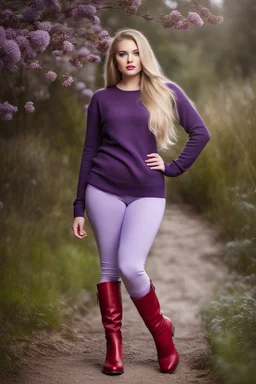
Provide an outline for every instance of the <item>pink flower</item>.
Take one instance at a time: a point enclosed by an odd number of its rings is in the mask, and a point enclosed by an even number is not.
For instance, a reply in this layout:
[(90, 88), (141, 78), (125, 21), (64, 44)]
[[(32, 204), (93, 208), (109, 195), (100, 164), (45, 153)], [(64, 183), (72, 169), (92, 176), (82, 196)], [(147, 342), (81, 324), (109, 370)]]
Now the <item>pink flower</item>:
[(66, 87), (71, 85), (73, 81), (74, 81), (72, 76), (68, 76), (63, 82), (62, 85)]
[(26, 68), (30, 70), (38, 69), (42, 69), (42, 68), (38, 62), (39, 61), (33, 61), (31, 62), (26, 64)]
[(200, 16), (195, 12), (188, 12), (188, 18), (187, 18), (189, 22), (197, 27), (201, 27), (204, 23)]
[(83, 66), (82, 62), (81, 62), (77, 56), (75, 56), (70, 59), (69, 60), (70, 64), (73, 66), (77, 68), (82, 68)]
[(163, 15), (159, 18), (161, 18), (163, 27), (166, 28), (174, 28), (179, 21), (182, 21), (183, 17), (181, 13), (179, 11), (175, 10), (173, 10), (170, 14), (166, 15)]
[(178, 21), (176, 25), (175, 26), (176, 29), (183, 30), (189, 30), (189, 23), (187, 19), (183, 19), (185, 20)]
[(45, 75), (45, 78), (48, 79), (46, 80), (51, 82), (55, 81), (56, 77), (57, 79), (57, 75), (56, 73), (52, 71), (48, 71)]
[(117, 5), (123, 9), (129, 14), (131, 15), (135, 15), (137, 11), (137, 9), (141, 4), (141, 0), (117, 0)]
[(64, 42), (63, 40), (62, 49), (64, 52), (69, 52), (73, 50), (74, 49), (74, 45), (70, 42), (66, 40)]
[(29, 113), (33, 113), (35, 109), (32, 101), (28, 101), (25, 105), (24, 107), (27, 112)]
[(101, 61), (100, 56), (92, 54), (90, 54), (87, 56), (87, 60), (90, 62), (97, 62)]
[(200, 11), (200, 15), (204, 17), (208, 17), (212, 14), (211, 13), (209, 9), (205, 7), (201, 7)]

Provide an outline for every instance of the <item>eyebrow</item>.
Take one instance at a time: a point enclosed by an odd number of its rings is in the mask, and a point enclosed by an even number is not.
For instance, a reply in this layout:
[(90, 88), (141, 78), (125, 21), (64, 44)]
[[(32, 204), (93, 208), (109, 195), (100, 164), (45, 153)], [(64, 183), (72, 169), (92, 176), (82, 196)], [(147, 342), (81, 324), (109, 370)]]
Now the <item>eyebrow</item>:
[[(124, 50), (119, 50), (118, 53), (121, 52), (128, 52)], [(133, 52), (136, 51), (140, 50), (139, 49), (135, 49), (134, 51), (133, 49)]]

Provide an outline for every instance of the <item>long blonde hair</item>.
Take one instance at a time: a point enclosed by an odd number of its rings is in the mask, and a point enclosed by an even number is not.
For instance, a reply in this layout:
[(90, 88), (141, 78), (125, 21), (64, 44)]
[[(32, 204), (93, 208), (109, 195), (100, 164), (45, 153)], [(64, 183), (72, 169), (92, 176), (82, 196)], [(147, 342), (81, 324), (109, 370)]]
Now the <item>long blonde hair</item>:
[(174, 144), (177, 139), (176, 127), (174, 126), (175, 119), (179, 119), (176, 99), (174, 91), (163, 83), (171, 81), (163, 74), (162, 70), (146, 37), (140, 31), (129, 28), (122, 28), (114, 36), (108, 49), (104, 66), (104, 75), (105, 87), (110, 87), (116, 85), (122, 79), (122, 75), (115, 64), (115, 56), (117, 49), (117, 45), (123, 38), (133, 39), (139, 49), (139, 53), (142, 66), (140, 88), (140, 97), (144, 105), (148, 110), (150, 115), (148, 125), (151, 132), (155, 135), (157, 144), (159, 150), (167, 149)]

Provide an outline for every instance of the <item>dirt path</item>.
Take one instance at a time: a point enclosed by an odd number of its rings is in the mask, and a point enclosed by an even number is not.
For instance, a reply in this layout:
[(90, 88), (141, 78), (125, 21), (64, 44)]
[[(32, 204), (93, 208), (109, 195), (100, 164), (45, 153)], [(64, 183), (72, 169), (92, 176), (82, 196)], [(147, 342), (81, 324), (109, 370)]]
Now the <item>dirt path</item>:
[(68, 329), (64, 338), (63, 333), (50, 332), (35, 334), (32, 347), (26, 351), (22, 368), (15, 375), (2, 383), (36, 384), (107, 383), (114, 383), (140, 384), (170, 383), (180, 384), (191, 383), (214, 384), (218, 381), (208, 371), (209, 350), (204, 338), (204, 332), (199, 312), (200, 308), (211, 299), (215, 288), (225, 276), (227, 272), (214, 256), (222, 246), (215, 241), (216, 230), (195, 213), (187, 206), (176, 204), (166, 205), (164, 218), (147, 260), (146, 268), (147, 272), (154, 282), (163, 313), (170, 317), (176, 326), (174, 341), (180, 356), (180, 362), (174, 374), (163, 374), (159, 372), (154, 342), (122, 284), (124, 313), (123, 322), (123, 346), (125, 370), (124, 374), (116, 377), (104, 375), (101, 370), (105, 355), (105, 340), (98, 307), (94, 307), (84, 315), (77, 311), (73, 321), (75, 338), (67, 339)]

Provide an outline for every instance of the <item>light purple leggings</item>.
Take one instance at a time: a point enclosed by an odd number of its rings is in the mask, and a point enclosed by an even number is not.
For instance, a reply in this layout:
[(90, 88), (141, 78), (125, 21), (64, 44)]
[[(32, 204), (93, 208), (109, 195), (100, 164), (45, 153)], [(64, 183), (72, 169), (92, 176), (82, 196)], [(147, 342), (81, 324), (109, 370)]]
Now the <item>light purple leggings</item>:
[(157, 233), (163, 217), (166, 203), (166, 198), (150, 197), (135, 197), (124, 195), (118, 195), (107, 192), (88, 184), (86, 188), (85, 197), (85, 204), (87, 216), (95, 236), (100, 260), (101, 275), (100, 282), (109, 281), (116, 281), (121, 277), (128, 293), (131, 297), (138, 298), (143, 296), (150, 291), (150, 278), (144, 270), (147, 256)]

